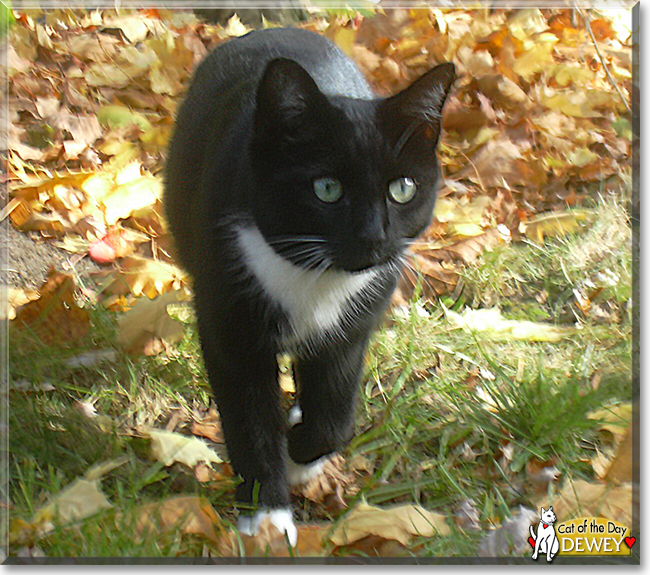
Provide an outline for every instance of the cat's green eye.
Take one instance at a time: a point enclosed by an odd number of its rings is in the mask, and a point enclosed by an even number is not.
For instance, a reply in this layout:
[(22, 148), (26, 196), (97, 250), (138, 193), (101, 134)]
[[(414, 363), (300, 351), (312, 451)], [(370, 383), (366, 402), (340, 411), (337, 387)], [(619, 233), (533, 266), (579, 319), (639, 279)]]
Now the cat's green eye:
[(396, 202), (402, 204), (406, 204), (414, 197), (417, 190), (417, 186), (413, 179), (407, 177), (403, 177), (391, 182), (388, 187), (388, 191), (391, 198)]
[(314, 181), (313, 188), (316, 195), (320, 200), (326, 203), (333, 203), (340, 199), (343, 193), (342, 184), (337, 180), (333, 178), (321, 178)]

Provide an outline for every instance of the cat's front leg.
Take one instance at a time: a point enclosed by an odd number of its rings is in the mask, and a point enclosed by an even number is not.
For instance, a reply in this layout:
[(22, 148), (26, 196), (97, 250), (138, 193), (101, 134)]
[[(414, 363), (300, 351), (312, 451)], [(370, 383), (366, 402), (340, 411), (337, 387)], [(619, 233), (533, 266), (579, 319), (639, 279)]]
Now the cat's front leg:
[(223, 337), (224, 330), (216, 328), (217, 322), (208, 322), (209, 314), (199, 314), (199, 328), (205, 363), (220, 415), (228, 453), (233, 469), (243, 480), (236, 490), (236, 501), (240, 511), (239, 526), (244, 533), (254, 534), (266, 517), (282, 532), (286, 533), (292, 545), (296, 544), (297, 532), (292, 519), (285, 465), (286, 443), (286, 420), (280, 405), (278, 378), (278, 366), (275, 353), (257, 340), (253, 341), (245, 333), (229, 332), (231, 338)]
[(316, 462), (317, 467), (323, 457), (343, 448), (352, 437), (354, 428), (355, 398), (363, 367), (363, 360), (369, 336), (364, 333), (333, 346), (324, 348), (315, 357), (297, 358), (294, 365), (294, 372), (298, 389), (299, 404), (302, 412), (302, 420), (290, 429), (288, 435), (290, 458), (294, 463), (304, 465)]

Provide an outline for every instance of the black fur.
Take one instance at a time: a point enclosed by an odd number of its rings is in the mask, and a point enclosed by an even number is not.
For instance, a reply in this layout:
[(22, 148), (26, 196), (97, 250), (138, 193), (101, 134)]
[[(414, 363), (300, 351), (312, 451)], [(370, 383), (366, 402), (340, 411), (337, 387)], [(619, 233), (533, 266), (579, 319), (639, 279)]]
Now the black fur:
[[(273, 29), (249, 34), (221, 45), (199, 67), (179, 115), (167, 162), (165, 189), (166, 212), (181, 260), (194, 278), (195, 304), (204, 359), (220, 414), (232, 467), (244, 480), (237, 490), (237, 501), (249, 504), (259, 482), (258, 503), (265, 507), (284, 507), (290, 503), (284, 463), (287, 452), (296, 463), (307, 463), (343, 447), (353, 434), (354, 401), (369, 337), (387, 305), (399, 272), (399, 259), (408, 244), (429, 224), (434, 203), (437, 172), (435, 153), (443, 104), (454, 78), (453, 65), (440, 65), (393, 98), (376, 100), (359, 70), (337, 47), (318, 35), (295, 29)], [(278, 303), (269, 298), (246, 268), (236, 240), (235, 225), (255, 226), (275, 251), (298, 266), (317, 267), (286, 238), (317, 237), (327, 242), (328, 269), (356, 273), (362, 270), (377, 270), (374, 284), (349, 301), (341, 328), (306, 341), (287, 342), (288, 316)], [(291, 351), (303, 421), (289, 430), (279, 402), (277, 353)], [(405, 205), (388, 198), (387, 184), (400, 177), (410, 177), (418, 183), (418, 195)], [(313, 192), (314, 179), (333, 176), (342, 182), (344, 194), (336, 203), (323, 203)]]

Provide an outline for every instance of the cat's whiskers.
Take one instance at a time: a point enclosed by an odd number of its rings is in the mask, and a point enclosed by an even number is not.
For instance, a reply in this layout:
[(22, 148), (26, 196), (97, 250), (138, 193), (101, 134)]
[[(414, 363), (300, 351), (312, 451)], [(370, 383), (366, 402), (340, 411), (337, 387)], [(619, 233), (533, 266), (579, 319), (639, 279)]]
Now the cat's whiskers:
[(431, 281), (411, 262), (413, 254), (409, 252), (406, 252), (399, 255), (399, 267), (395, 270), (399, 272), (401, 277), (409, 284), (412, 280), (405, 272), (410, 271), (416, 278), (421, 280), (433, 293), (438, 293)]
[(322, 272), (327, 270), (331, 264), (331, 259), (326, 248), (320, 245), (313, 246), (296, 246), (300, 248), (298, 251), (283, 250), (280, 254), (295, 264), (306, 269), (319, 271), (322, 266)]

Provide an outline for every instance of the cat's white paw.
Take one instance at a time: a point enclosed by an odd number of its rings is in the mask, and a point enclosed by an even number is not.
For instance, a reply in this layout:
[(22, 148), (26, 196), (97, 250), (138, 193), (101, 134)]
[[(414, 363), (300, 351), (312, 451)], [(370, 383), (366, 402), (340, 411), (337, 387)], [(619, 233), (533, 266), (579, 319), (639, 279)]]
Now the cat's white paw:
[(290, 485), (296, 485), (306, 483), (321, 473), (325, 463), (329, 458), (329, 454), (328, 456), (324, 456), (306, 465), (298, 464), (289, 459), (287, 462), (287, 479)]
[(297, 543), (297, 529), (293, 521), (292, 512), (290, 508), (279, 508), (275, 509), (268, 509), (257, 511), (253, 516), (239, 516), (237, 527), (240, 533), (253, 536), (257, 534), (263, 521), (268, 518), (272, 524), (277, 528), (279, 532), (286, 535), (291, 546), (295, 547)]
[(290, 427), (293, 427), (298, 424), (302, 422), (302, 411), (299, 405), (295, 403), (290, 409), (288, 415), (288, 422)]

